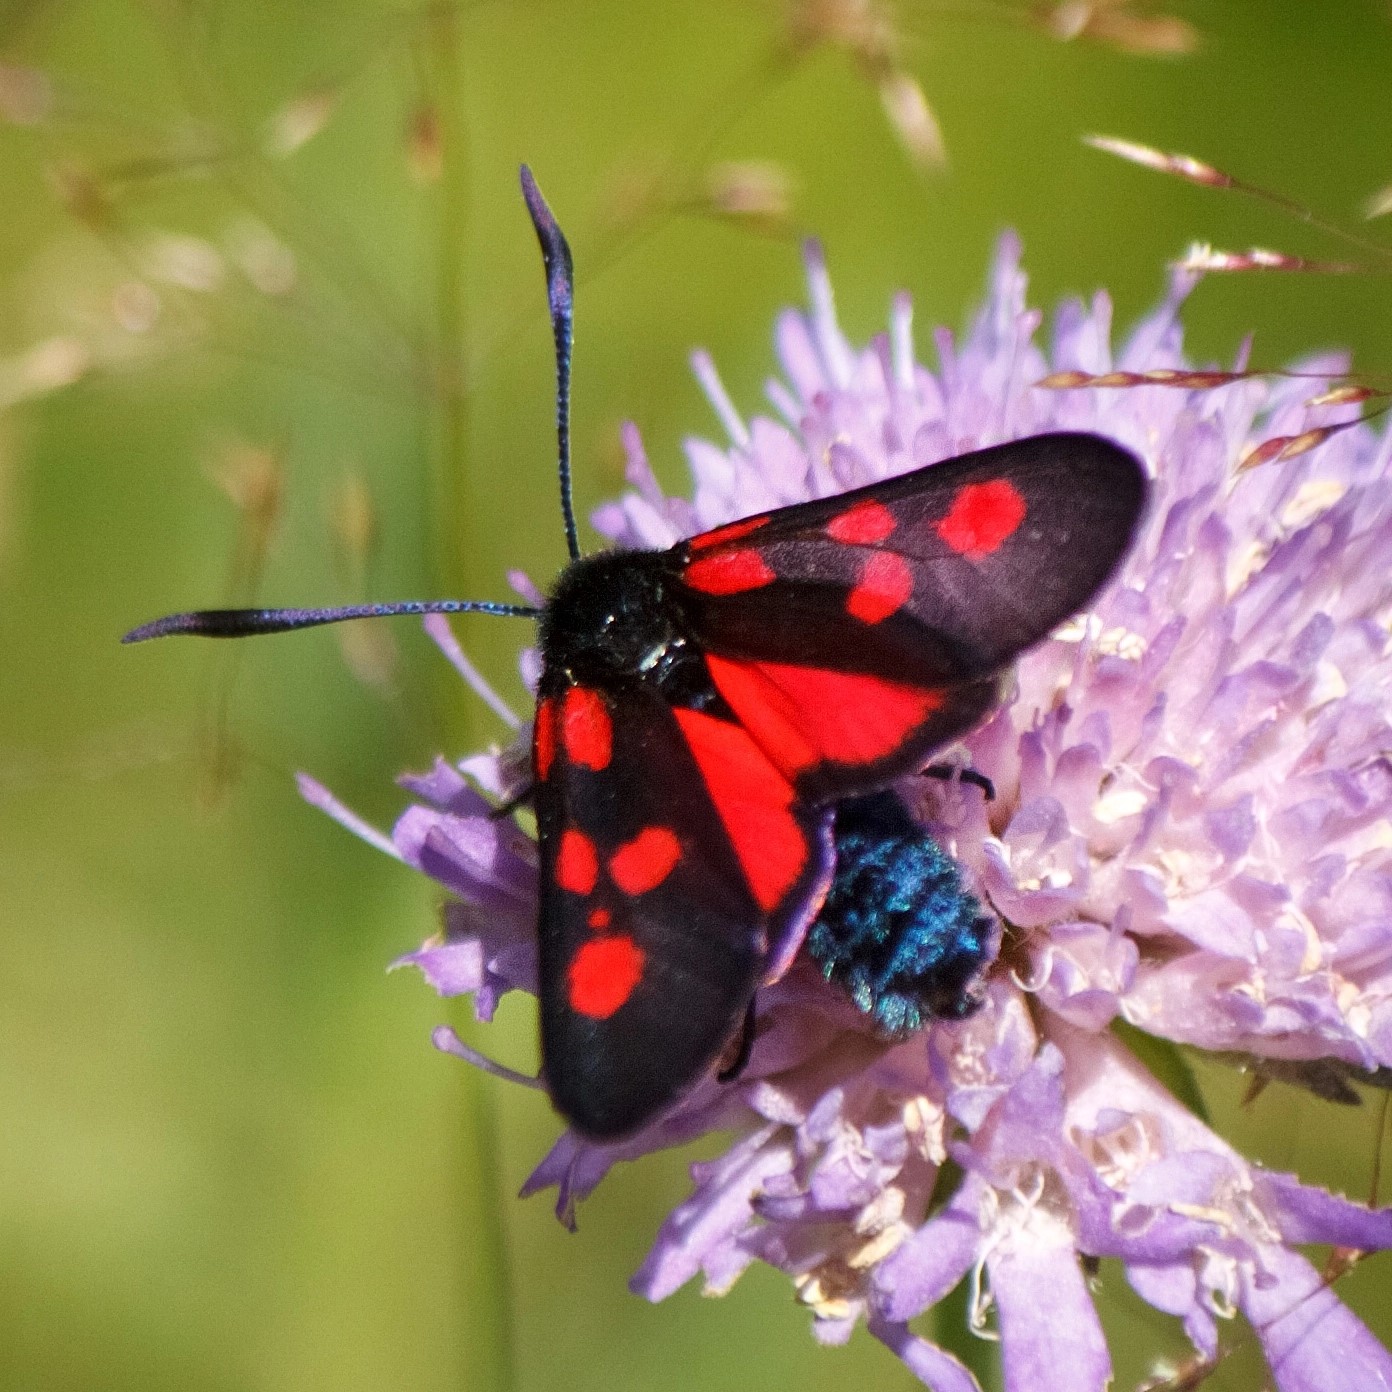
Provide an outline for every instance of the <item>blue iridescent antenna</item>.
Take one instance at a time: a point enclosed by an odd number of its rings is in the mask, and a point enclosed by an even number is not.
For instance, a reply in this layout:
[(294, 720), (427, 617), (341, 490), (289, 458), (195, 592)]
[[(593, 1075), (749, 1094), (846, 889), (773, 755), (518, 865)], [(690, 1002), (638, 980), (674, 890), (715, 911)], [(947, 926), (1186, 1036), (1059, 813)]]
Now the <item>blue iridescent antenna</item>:
[(560, 491), (568, 551), (571, 560), (580, 559), (577, 527), (573, 510), (569, 432), (571, 364), (573, 345), (573, 261), (568, 243), (542, 195), (529, 168), (524, 164), (520, 169), (521, 187), (542, 251), (547, 281), (547, 292), (555, 348), (556, 370), (556, 410)]
[[(364, 604), (325, 608), (221, 609), (180, 612), (140, 625), (123, 636), (122, 643), (133, 643), (171, 635), (192, 635), (216, 638), (235, 638), (293, 630), (357, 619), (405, 615), (476, 613), (537, 619), (543, 611), (533, 606), (474, 600), (438, 600)], [(556, 359), (556, 409), (561, 500), (569, 557), (575, 561), (580, 555), (571, 491), (569, 428), (571, 358), (573, 339), (573, 265), (569, 245), (525, 164), (520, 172), (523, 193), (543, 254)]]
[(233, 638), (287, 631), (356, 619), (412, 614), (417, 615), (477, 612), (510, 617), (539, 618), (541, 611), (534, 607), (488, 601), (440, 600), (367, 604), (322, 608), (250, 609), (218, 609), (177, 613), (140, 625), (123, 636), (122, 643), (132, 643), (170, 635), (192, 635), (220, 638)]

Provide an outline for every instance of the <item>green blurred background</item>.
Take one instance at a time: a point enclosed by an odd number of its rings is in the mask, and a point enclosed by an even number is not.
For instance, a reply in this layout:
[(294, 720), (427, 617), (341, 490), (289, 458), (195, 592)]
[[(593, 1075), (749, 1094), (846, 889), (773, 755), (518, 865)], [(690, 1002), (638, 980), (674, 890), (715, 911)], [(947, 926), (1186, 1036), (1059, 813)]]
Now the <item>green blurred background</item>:
[[(666, 1211), (686, 1192), (686, 1154), (626, 1166), (581, 1209), (578, 1236), (516, 1190), (559, 1128), (541, 1096), (480, 1079), (428, 1046), (442, 1019), (515, 1067), (534, 1067), (533, 1013), (511, 1001), (488, 1031), (386, 963), (433, 931), (437, 894), (299, 801), (290, 773), (305, 768), (384, 827), (403, 803), (392, 776), (503, 735), (411, 622), (214, 649), (188, 643), (121, 649), (122, 630), (166, 610), (223, 602), (310, 603), (441, 594), (505, 597), (508, 567), (547, 579), (564, 555), (552, 473), (551, 347), (536, 247), (516, 190), (516, 165), (529, 160), (573, 242), (580, 274), (575, 447), (581, 513), (620, 487), (619, 422), (636, 419), (661, 478), (682, 486), (681, 438), (719, 432), (686, 367), (691, 346), (709, 347), (738, 406), (759, 410), (775, 310), (802, 297), (798, 234), (824, 238), (846, 328), (858, 339), (880, 328), (893, 289), (914, 292), (921, 353), (931, 324), (963, 325), (1001, 227), (1022, 232), (1036, 305), (1109, 286), (1123, 327), (1157, 296), (1166, 263), (1193, 238), (1338, 258), (1348, 249), (1260, 204), (1167, 180), (1082, 147), (1095, 130), (1192, 152), (1357, 227), (1363, 201), (1392, 177), (1392, 21), (1385, 3), (1272, 0), (1100, 6), (1073, 42), (1047, 32), (1048, 5), (902, 3), (893, 50), (854, 31), (817, 44), (808, 26), (873, 12), (846, 0), (789, 8), (755, 1), (408, 5), (267, 0), (10, 0), (0, 8), (0, 1382), (0, 1389), (419, 1389), (907, 1387), (916, 1383), (862, 1333), (847, 1350), (818, 1350), (784, 1280), (756, 1270), (716, 1304), (689, 1290), (653, 1309), (624, 1288)], [(1367, 370), (1392, 367), (1392, 297), (1385, 275), (1211, 279), (1186, 316), (1195, 353), (1227, 359), (1250, 329), (1259, 364), (1342, 343)], [(1277, 1086), (1240, 1111), (1241, 1079), (1205, 1063), (1199, 1081), (1223, 1132), (1262, 1160), (1367, 1198), (1374, 1171), (1376, 1108), (1342, 1111)], [(1104, 1266), (1103, 1297), (1123, 1389), (1181, 1341)], [(787, 171), (794, 199), (785, 217), (723, 216), (713, 164), (757, 158)], [(884, 113), (878, 86), (920, 82), (941, 124), (950, 163), (937, 171)], [(519, 708), (518, 626), (481, 620), (458, 626), (470, 653)], [(1388, 1337), (1375, 1260), (1343, 1282), (1342, 1293)], [(1260, 1362), (1242, 1346), (1211, 1386), (1258, 1387)], [(1184, 30), (1139, 24), (1165, 14), (1194, 25), (1195, 51), (1162, 56)], [(990, 1380), (988, 1344), (968, 1354)]]

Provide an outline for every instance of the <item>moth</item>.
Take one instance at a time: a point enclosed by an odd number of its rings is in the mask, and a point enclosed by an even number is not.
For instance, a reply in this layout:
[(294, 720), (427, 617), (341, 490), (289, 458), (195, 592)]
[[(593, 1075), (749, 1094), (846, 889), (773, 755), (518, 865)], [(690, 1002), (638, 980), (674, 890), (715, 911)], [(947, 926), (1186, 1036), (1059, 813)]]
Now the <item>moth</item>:
[(971, 730), (996, 704), (1016, 658), (1093, 600), (1129, 549), (1148, 495), (1143, 467), (1131, 452), (1095, 434), (1050, 433), (979, 450), (839, 495), (741, 518), (659, 551), (580, 552), (570, 489), (569, 420), (574, 270), (567, 242), (525, 165), (521, 188), (543, 252), (556, 355), (560, 496), (570, 559), (542, 607), (474, 600), (413, 601), (322, 609), (205, 610), (170, 615), (129, 632), (127, 643), (174, 634), (239, 637), (390, 614), (481, 612), (536, 621), (542, 662), (532, 739), (532, 784), (540, 863), (538, 935), (542, 1072), (555, 1106), (581, 1134), (601, 1141), (622, 1137), (653, 1121), (715, 1067), (739, 1031), (757, 990), (786, 972), (834, 882), (836, 810), (928, 765), (933, 755)]

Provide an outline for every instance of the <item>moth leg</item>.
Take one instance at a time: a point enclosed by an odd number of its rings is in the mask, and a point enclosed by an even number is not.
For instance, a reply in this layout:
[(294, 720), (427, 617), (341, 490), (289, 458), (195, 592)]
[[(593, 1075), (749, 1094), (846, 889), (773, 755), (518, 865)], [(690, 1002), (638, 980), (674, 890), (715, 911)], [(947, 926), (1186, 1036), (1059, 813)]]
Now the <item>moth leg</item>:
[(723, 1084), (735, 1080), (743, 1071), (748, 1064), (751, 1057), (756, 1031), (756, 1017), (755, 1000), (752, 996), (747, 1007), (741, 1027), (733, 1060), (717, 1072), (716, 1080)]
[(528, 781), (517, 793), (489, 811), (488, 816), (490, 820), (502, 820), (508, 818), (522, 806), (530, 802), (536, 790), (535, 782)]
[(934, 764), (922, 770), (922, 776), (949, 782), (955, 780), (961, 783), (968, 783), (981, 789), (987, 801), (994, 801), (995, 795), (994, 784), (987, 776), (971, 768), (961, 768), (945, 764)]

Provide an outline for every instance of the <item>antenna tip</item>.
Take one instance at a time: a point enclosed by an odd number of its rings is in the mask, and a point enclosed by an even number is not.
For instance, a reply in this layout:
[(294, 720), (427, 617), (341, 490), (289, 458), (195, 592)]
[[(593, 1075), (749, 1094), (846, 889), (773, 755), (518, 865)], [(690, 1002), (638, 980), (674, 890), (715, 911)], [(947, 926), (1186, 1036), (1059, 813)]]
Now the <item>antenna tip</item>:
[(121, 639), (122, 644), (131, 644), (173, 635), (198, 635), (214, 637), (237, 636), (241, 630), (227, 625), (227, 619), (245, 618), (245, 614), (238, 611), (193, 611), (172, 614), (147, 622), (125, 633)]
[(524, 198), (530, 215), (539, 235), (545, 238), (554, 237), (558, 231), (554, 217), (535, 179), (527, 165), (523, 163), (520, 167), (519, 177)]
[(520, 166), (519, 177), (524, 198), (547, 264), (548, 278), (559, 273), (569, 282), (571, 274), (571, 256), (566, 240), (529, 167), (524, 163)]

